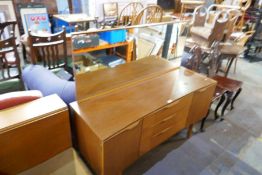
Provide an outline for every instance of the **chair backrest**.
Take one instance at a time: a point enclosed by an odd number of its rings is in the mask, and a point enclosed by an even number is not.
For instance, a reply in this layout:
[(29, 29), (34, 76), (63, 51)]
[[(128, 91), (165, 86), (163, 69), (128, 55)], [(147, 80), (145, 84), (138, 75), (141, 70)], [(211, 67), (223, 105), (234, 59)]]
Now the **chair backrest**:
[(110, 19), (117, 19), (118, 15), (118, 3), (116, 2), (110, 2), (108, 3), (104, 3), (103, 6), (103, 10), (104, 18), (105, 20)]
[(163, 13), (163, 9), (160, 6), (156, 5), (150, 5), (146, 7), (141, 10), (136, 17), (132, 24), (132, 25), (145, 24), (157, 22), (161, 22), (162, 20)]
[(193, 16), (192, 26), (204, 26), (204, 25), (206, 21), (207, 13), (207, 9), (203, 6), (199, 6), (197, 7), (196, 7), (194, 11)]
[(17, 23), (16, 21), (8, 21), (6, 22), (0, 23), (0, 38), (2, 39), (6, 39), (10, 37), (14, 36), (15, 28), (15, 27)]
[(193, 46), (189, 51), (190, 52), (184, 52), (181, 59), (181, 66), (183, 66), (187, 68), (196, 72), (200, 72), (200, 66), (202, 59), (202, 52), (201, 47), (196, 44), (196, 45)]
[(212, 28), (212, 32), (211, 36), (209, 40), (210, 40), (210, 43), (214, 43), (212, 42), (217, 41), (219, 42), (223, 39), (224, 35), (224, 31), (228, 22), (229, 18), (229, 16), (227, 12), (228, 11), (222, 11), (218, 13), (215, 18)]
[[(6, 80), (19, 77), (21, 75), (20, 62), (19, 56), (17, 50), (16, 42), (16, 38), (14, 37), (12, 37), (4, 40), (0, 40), (0, 71), (1, 69), (0, 81)], [(16, 75), (12, 75), (10, 71), (10, 67), (11, 65), (18, 68), (18, 74)], [(8, 58), (9, 56), (15, 59), (10, 61)]]
[(128, 4), (121, 10), (118, 20), (118, 25), (122, 25), (126, 26), (127, 25), (131, 25), (135, 18), (137, 16), (141, 9), (143, 9), (143, 4), (139, 2), (132, 2)]
[(29, 31), (29, 35), (28, 37), (31, 55), (31, 60), (32, 64), (36, 64), (39, 59), (43, 62), (44, 67), (48, 66), (49, 69), (52, 69), (60, 67), (66, 67), (67, 65), (67, 56), (66, 35), (66, 31), (64, 26), (62, 31), (55, 34), (52, 34), (44, 36), (35, 35), (30, 32), (32, 31)]
[(234, 30), (235, 27), (238, 19), (240, 17), (241, 13), (239, 10), (234, 9), (230, 9), (227, 11), (229, 15), (229, 19), (226, 26), (227, 34), (226, 32), (225, 40), (229, 39), (230, 36)]

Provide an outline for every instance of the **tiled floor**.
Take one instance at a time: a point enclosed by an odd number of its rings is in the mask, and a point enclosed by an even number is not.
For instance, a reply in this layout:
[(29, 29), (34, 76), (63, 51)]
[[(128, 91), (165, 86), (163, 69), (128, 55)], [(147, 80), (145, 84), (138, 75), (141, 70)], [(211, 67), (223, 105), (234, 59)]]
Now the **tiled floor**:
[(205, 175), (255, 175), (262, 174), (262, 62), (250, 63), (246, 60), (240, 59), (238, 63), (236, 74), (230, 73), (229, 77), (244, 81), (243, 90), (235, 104), (235, 109), (226, 113), (224, 122), (214, 121), (212, 114), (209, 116), (206, 133), (196, 133), (193, 137), (188, 140), (183, 139), (186, 132), (182, 132), (156, 148), (142, 157), (124, 172), (127, 175), (137, 175), (141, 174), (152, 175), (198, 175), (196, 174)]

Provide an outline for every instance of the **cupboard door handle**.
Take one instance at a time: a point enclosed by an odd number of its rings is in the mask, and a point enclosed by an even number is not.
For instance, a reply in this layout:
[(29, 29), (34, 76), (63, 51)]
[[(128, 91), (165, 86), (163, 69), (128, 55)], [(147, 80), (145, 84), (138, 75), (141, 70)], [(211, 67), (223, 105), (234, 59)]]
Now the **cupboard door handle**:
[(165, 110), (179, 103), (181, 101), (179, 100), (175, 100), (177, 101), (171, 102), (172, 103), (167, 105), (162, 109)]
[(139, 125), (140, 121), (136, 122), (132, 124), (123, 130), (126, 131), (131, 130), (132, 129)]
[(208, 88), (203, 88), (197, 91), (199, 92), (203, 92), (207, 90), (209, 88), (207, 87)]
[(153, 136), (153, 137), (157, 137), (164, 134), (166, 132), (170, 129), (170, 128), (171, 127), (167, 128), (158, 133), (154, 135)]

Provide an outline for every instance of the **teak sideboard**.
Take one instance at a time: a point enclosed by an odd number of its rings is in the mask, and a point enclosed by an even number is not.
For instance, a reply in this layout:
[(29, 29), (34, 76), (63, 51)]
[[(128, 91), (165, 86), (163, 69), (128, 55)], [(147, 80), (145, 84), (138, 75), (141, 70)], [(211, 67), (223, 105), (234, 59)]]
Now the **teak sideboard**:
[[(206, 77), (181, 67), (176, 67), (171, 63), (162, 59), (149, 58), (119, 66), (114, 69), (102, 70), (105, 76), (93, 81), (92, 84), (99, 84), (105, 86), (104, 90), (98, 91), (95, 94), (91, 85), (83, 85), (89, 93), (83, 93), (83, 87), (76, 91), (86, 98), (80, 98), (80, 94), (78, 94), (79, 101), (71, 103), (71, 107), (75, 113), (75, 121), (77, 133), (78, 147), (83, 157), (97, 174), (111, 174), (109, 175), (121, 174), (125, 168), (131, 164), (142, 155), (149, 151), (175, 134), (185, 128), (192, 130), (192, 125), (200, 120), (206, 115), (216, 86), (216, 82)], [(109, 74), (105, 74), (107, 70)], [(100, 82), (108, 82), (105, 84)], [(90, 76), (87, 73), (86, 77)]]

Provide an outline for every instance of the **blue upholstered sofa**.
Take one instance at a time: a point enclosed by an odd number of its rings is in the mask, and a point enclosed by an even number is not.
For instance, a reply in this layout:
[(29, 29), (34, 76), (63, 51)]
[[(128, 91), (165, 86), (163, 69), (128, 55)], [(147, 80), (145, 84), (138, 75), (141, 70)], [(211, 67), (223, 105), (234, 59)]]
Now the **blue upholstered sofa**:
[(45, 96), (53, 94), (57, 94), (64, 102), (68, 104), (74, 101), (75, 101), (75, 82), (62, 79), (57, 76), (52, 72), (41, 66), (37, 65), (31, 65), (22, 70), (22, 74), (23, 80), (25, 85), (27, 89), (32, 90), (38, 90), (42, 92), (43, 96)]

